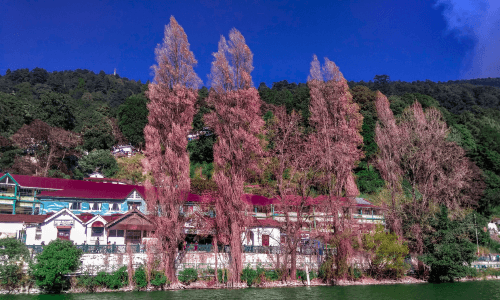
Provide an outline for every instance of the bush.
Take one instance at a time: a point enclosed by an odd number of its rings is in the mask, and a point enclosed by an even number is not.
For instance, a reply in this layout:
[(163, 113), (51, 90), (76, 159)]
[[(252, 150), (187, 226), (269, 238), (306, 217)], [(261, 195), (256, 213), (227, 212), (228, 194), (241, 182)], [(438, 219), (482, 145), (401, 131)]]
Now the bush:
[(228, 279), (228, 270), (226, 269), (218, 269), (218, 274), (217, 278), (219, 283), (227, 283)]
[(247, 285), (250, 286), (255, 282), (258, 276), (257, 271), (251, 268), (250, 265), (248, 265), (242, 270), (241, 279), (242, 281), (247, 282)]
[(9, 293), (20, 287), (23, 283), (23, 280), (26, 275), (23, 270), (23, 259), (27, 260), (29, 257), (29, 252), (26, 246), (21, 241), (14, 238), (7, 238), (3, 239), (0, 239), (0, 261), (3, 261), (0, 265), (0, 287), (4, 288)]
[(84, 275), (78, 277), (78, 285), (86, 289), (87, 291), (92, 293), (95, 292), (95, 291), (99, 285), (95, 277), (86, 272)]
[(107, 276), (106, 286), (109, 288), (114, 289), (118, 289), (123, 287), (124, 286), (128, 285), (128, 275), (127, 268), (128, 267), (124, 266), (112, 273)]
[(356, 280), (360, 279), (363, 275), (360, 269), (351, 266), (350, 268), (349, 266), (349, 275), (351, 279), (352, 280)]
[(315, 279), (319, 277), (319, 275), (316, 271), (312, 270), (309, 272), (310, 276), (310, 280), (311, 280)]
[(279, 273), (274, 270), (266, 270), (265, 272), (265, 276), (266, 280), (271, 281), (275, 281), (280, 279)]
[(198, 273), (196, 269), (192, 268), (188, 268), (181, 271), (180, 270), (179, 275), (178, 277), (179, 281), (187, 285), (193, 282), (197, 281), (198, 277)]
[(373, 277), (388, 277), (399, 278), (404, 275), (409, 266), (405, 264), (404, 259), (408, 254), (409, 250), (406, 242), (399, 240), (397, 235), (393, 233), (386, 233), (382, 225), (377, 225), (375, 232), (366, 234), (363, 237), (363, 247), (370, 255), (370, 272)]
[(307, 279), (306, 274), (307, 273), (303, 270), (297, 270), (296, 273), (296, 278), (297, 280), (301, 280), (303, 281)]
[(151, 277), (152, 278), (150, 282), (152, 286), (159, 287), (163, 289), (164, 285), (167, 284), (167, 277), (161, 272), (157, 271), (153, 271)]
[(148, 283), (146, 272), (143, 266), (141, 266), (137, 269), (136, 269), (133, 277), (136, 285), (139, 289), (147, 287)]
[(23, 268), (22, 270), (22, 265), (18, 265), (14, 263), (8, 263), (5, 265), (0, 265), (0, 287), (5, 289), (10, 293), (21, 286), (24, 275)]
[(63, 241), (59, 239), (52, 241), (47, 245), (42, 253), (37, 256), (37, 263), (32, 266), (33, 270), (33, 275), (36, 280), (36, 284), (42, 289), (46, 291), (56, 292), (60, 292), (69, 286), (69, 282), (66, 275), (77, 270), (81, 263), (80, 260), (82, 254), (82, 250), (76, 248), (71, 241)]

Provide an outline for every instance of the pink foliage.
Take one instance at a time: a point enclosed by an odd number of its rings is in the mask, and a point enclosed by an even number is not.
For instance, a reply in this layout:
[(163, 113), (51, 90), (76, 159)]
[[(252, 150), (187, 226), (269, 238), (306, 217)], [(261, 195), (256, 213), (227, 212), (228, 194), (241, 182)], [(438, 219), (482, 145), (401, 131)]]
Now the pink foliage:
[(359, 111), (359, 106), (353, 102), (347, 83), (333, 62), (327, 59), (323, 70), (319, 71), (319, 63), (315, 55), (311, 66), (311, 72), (308, 83), (311, 98), (310, 103), (310, 123), (316, 131), (311, 137), (311, 147), (316, 153), (323, 171), (330, 176), (328, 182), (330, 194), (339, 196), (349, 188), (350, 193), (359, 193), (353, 187), (351, 175), (356, 164), (363, 156), (361, 149), (363, 141), (360, 132), (363, 118)]
[(156, 58), (159, 65), (152, 67), (155, 71), (155, 81), (148, 86), (147, 97), (151, 100), (148, 104), (149, 113), (148, 122), (144, 130), (146, 149), (145, 153), (147, 160), (144, 165), (153, 178), (153, 182), (146, 181), (147, 204), (150, 214), (157, 227), (155, 234), (166, 257), (164, 260), (165, 272), (170, 281), (175, 281), (175, 260), (178, 246), (184, 238), (183, 226), (185, 221), (179, 214), (179, 209), (183, 204), (190, 190), (189, 165), (189, 156), (187, 152), (187, 134), (191, 129), (193, 118), (195, 111), (194, 105), (197, 98), (197, 92), (191, 88), (198, 87), (199, 79), (192, 69), (196, 62), (187, 42), (187, 36), (172, 16), (169, 25), (166, 25), (164, 43), (156, 49)]
[[(395, 119), (389, 106), (389, 102), (385, 96), (377, 92), (376, 106), (379, 120), (375, 130), (375, 140), (380, 150), (377, 158), (376, 165), (392, 193), (392, 201), (391, 210), (388, 217), (388, 222), (392, 230), (399, 234), (402, 234), (401, 227), (402, 223), (395, 200), (395, 194), (402, 191), (401, 186), (404, 179), (411, 185), (412, 201), (404, 209), (403, 215), (411, 215), (414, 220), (422, 220), (428, 215), (432, 205), (445, 205), (451, 209), (472, 205), (476, 201), (466, 191), (472, 188), (471, 184), (478, 176), (473, 164), (466, 158), (464, 150), (456, 144), (447, 140), (448, 128), (440, 112), (435, 108), (431, 107), (424, 111), (420, 103), (416, 102), (410, 107), (406, 109), (398, 120)], [(412, 250), (422, 252), (422, 241), (418, 239), (421, 235), (415, 235), (416, 241)], [(413, 228), (414, 233), (419, 232), (420, 228), (416, 223)]]
[(194, 57), (194, 55), (189, 49), (190, 44), (188, 43), (187, 36), (182, 28), (177, 22), (172, 15), (169, 24), (165, 26), (163, 44), (159, 44), (155, 50), (157, 64), (152, 67), (155, 73), (155, 83), (166, 85), (169, 89), (177, 85), (197, 89), (202, 83), (200, 79), (194, 71), (197, 61)]
[(212, 87), (207, 102), (213, 106), (215, 110), (209, 114), (205, 115), (204, 121), (217, 135), (218, 139), (214, 146), (214, 159), (215, 171), (212, 178), (217, 183), (219, 196), (215, 200), (216, 217), (215, 228), (220, 242), (231, 245), (231, 283), (239, 282), (242, 267), (241, 254), (241, 232), (248, 218), (242, 213), (247, 210), (246, 204), (240, 199), (243, 192), (244, 182), (250, 169), (258, 170), (257, 161), (262, 154), (261, 144), (258, 136), (261, 132), (264, 123), (259, 115), (261, 103), (257, 90), (251, 86), (252, 54), (240, 32), (233, 28), (230, 33), (230, 43), (226, 42), (225, 38), (221, 37), (218, 52), (214, 54), (214, 60), (210, 77), (212, 81)]
[[(321, 225), (325, 241), (335, 244), (338, 250), (335, 256), (336, 267), (332, 270), (336, 278), (345, 278), (347, 272), (346, 263), (352, 254), (351, 247), (351, 235), (352, 221), (350, 215), (351, 207), (354, 203), (354, 197), (359, 194), (353, 175), (353, 170), (358, 162), (364, 155), (361, 149), (363, 142), (360, 132), (363, 118), (359, 111), (359, 106), (353, 100), (346, 81), (336, 65), (326, 58), (322, 69), (316, 55), (311, 63), (310, 75), (308, 79), (308, 85), (310, 89), (310, 123), (315, 131), (310, 136), (310, 148), (317, 161), (318, 166), (323, 176), (323, 180), (329, 192), (329, 200), (322, 204), (320, 209), (327, 215)], [(334, 199), (343, 194), (350, 200), (347, 206)]]

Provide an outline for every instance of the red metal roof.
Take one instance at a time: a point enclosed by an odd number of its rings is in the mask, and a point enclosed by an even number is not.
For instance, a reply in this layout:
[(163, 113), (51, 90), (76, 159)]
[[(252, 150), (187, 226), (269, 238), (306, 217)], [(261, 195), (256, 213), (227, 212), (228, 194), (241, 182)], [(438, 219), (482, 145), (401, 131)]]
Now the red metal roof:
[(28, 223), (41, 223), (50, 216), (48, 215), (38, 215), (16, 214), (15, 215), (9, 214), (0, 214), (0, 223), (23, 223), (21, 222)]
[[(38, 196), (42, 197), (69, 198), (98, 199), (125, 199), (135, 190), (145, 199), (145, 194), (143, 186), (117, 184), (65, 179), (30, 176), (26, 175), (16, 175), (10, 174), (18, 184), (24, 187), (28, 187), (48, 189), (56, 189), (58, 190), (46, 191), (42, 191)], [(5, 174), (0, 173), (0, 177)]]
[[(108, 183), (103, 183), (87, 181), (40, 177), (24, 175), (11, 175), (22, 187), (37, 187), (42, 188), (61, 189), (54, 191), (42, 191), (39, 197), (72, 198), (95, 199), (112, 199), (117, 200), (127, 198), (135, 189), (145, 200), (145, 187), (134, 185), (127, 185)], [(272, 204), (276, 204), (281, 201), (277, 198), (268, 198), (264, 196), (249, 194), (244, 194), (241, 199), (251, 205), (255, 205), (264, 206)], [(209, 202), (209, 196), (202, 196), (190, 193), (185, 201), (190, 202)], [(314, 198), (308, 197), (307, 202), (310, 205), (317, 205), (322, 203), (329, 198), (325, 195)], [(360, 207), (378, 207), (363, 199), (362, 203), (355, 203), (360, 201), (352, 200), (353, 204)], [(344, 203), (348, 203), (349, 199), (345, 197), (334, 197), (334, 201), (339, 201)], [(300, 200), (300, 196), (291, 196), (296, 201)], [(0, 177), (5, 174), (0, 173)]]

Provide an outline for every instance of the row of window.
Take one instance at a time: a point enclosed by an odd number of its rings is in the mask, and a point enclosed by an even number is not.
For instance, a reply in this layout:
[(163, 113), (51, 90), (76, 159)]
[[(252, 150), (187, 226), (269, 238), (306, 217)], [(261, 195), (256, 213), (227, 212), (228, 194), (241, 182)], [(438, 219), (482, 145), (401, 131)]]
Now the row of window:
[[(71, 202), (69, 206), (70, 210), (82, 210), (82, 202)], [(96, 211), (100, 211), (102, 208), (102, 203), (89, 203), (89, 210)], [(120, 211), (120, 204), (118, 203), (109, 203), (109, 210), (112, 211)], [(136, 209), (140, 206), (140, 202), (137, 203), (133, 202), (129, 202), (128, 205), (128, 210)]]

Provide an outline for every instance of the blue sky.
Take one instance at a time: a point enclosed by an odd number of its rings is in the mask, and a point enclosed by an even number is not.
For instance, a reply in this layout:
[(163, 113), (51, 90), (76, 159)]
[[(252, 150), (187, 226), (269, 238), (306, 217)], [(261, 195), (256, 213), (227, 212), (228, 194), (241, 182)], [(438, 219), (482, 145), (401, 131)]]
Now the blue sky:
[(432, 0), (412, 1), (408, 0), (310, 1), (126, 1), (17, 1), (0, 0), (0, 75), (9, 69), (41, 67), (49, 71), (84, 69), (112, 73), (115, 67), (120, 76), (145, 82), (152, 77), (150, 66), (154, 63), (154, 48), (162, 40), (164, 27), (172, 14), (186, 32), (198, 64), (195, 70), (206, 84), (212, 58), (221, 34), (227, 36), (233, 26), (241, 31), (254, 55), (254, 70), (252, 74), (255, 85), (264, 82), (270, 86), (277, 81), (306, 82), (313, 53), (321, 58), (326, 56), (337, 64), (347, 80), (371, 80), (376, 74), (387, 74), (394, 80), (412, 81), (421, 80), (443, 81), (477, 77), (500, 77), (499, 65), (477, 60), (498, 60), (488, 41), (493, 35), (498, 41), (500, 24), (495, 14), (500, 6), (499, 0)]

